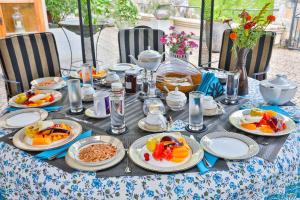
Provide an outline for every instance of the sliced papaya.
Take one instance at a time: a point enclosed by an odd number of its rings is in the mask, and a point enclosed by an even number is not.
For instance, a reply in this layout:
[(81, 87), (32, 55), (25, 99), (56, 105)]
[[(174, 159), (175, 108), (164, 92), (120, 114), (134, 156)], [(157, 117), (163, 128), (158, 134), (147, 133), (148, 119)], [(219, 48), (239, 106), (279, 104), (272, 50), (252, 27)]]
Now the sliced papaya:
[(242, 123), (241, 126), (246, 129), (251, 130), (256, 130), (256, 128), (257, 128), (255, 124), (249, 123)]
[(264, 132), (265, 133), (274, 133), (273, 129), (268, 125), (264, 125), (260, 127), (260, 131)]

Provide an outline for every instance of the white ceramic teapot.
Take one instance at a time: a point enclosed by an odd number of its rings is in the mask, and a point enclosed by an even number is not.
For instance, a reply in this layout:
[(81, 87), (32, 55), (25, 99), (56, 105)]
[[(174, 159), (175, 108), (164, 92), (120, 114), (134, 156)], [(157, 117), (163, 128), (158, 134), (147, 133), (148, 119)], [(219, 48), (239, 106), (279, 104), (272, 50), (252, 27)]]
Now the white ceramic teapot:
[(286, 75), (281, 75), (277, 74), (275, 79), (261, 81), (259, 86), (260, 92), (264, 99), (268, 104), (278, 105), (282, 105), (288, 102), (295, 96), (297, 89), (297, 85), (294, 83), (288, 80)]
[(158, 52), (150, 49), (150, 45), (148, 48), (148, 50), (142, 51), (138, 56), (138, 60), (136, 60), (134, 56), (130, 55), (129, 56), (137, 65), (148, 70), (152, 71), (156, 71), (159, 66), (161, 63), (163, 56), (164, 52), (163, 54), (161, 54)]
[(171, 110), (176, 111), (183, 110), (185, 105), (187, 101), (187, 98), (183, 92), (178, 91), (178, 87), (176, 87), (174, 91), (168, 92), (168, 94), (166, 98), (166, 102), (168, 106), (169, 106)]

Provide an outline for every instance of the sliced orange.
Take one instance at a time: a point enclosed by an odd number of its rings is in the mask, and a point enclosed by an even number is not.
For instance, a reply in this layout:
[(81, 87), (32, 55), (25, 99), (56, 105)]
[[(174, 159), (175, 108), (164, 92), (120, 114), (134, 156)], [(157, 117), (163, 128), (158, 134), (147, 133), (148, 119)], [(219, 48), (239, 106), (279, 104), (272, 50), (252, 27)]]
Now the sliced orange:
[(256, 130), (256, 128), (257, 128), (255, 124), (249, 123), (242, 123), (241, 126), (246, 129), (251, 130)]
[(277, 115), (277, 113), (271, 110), (268, 110), (264, 112), (270, 117), (276, 117)]
[(260, 127), (260, 131), (262, 131), (264, 133), (274, 133), (273, 129), (268, 125), (264, 125)]

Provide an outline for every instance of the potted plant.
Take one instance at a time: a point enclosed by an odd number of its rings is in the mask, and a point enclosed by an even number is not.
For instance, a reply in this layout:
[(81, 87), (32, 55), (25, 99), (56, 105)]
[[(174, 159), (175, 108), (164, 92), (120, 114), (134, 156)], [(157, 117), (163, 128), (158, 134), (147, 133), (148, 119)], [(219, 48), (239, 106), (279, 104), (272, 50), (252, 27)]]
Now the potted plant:
[(61, 0), (46, 0), (45, 3), (46, 3), (47, 11), (47, 16), (50, 27), (57, 27), (58, 22), (65, 19), (67, 15), (68, 15), (75, 11), (75, 10), (77, 6), (77, 2), (75, 5), (72, 1), (74, 0), (66, 0), (62, 2)]
[(122, 28), (127, 28), (135, 25), (138, 19), (138, 10), (135, 4), (130, 0), (116, 0), (114, 10), (114, 14), (113, 14), (117, 27), (121, 29)]
[(245, 67), (247, 55), (250, 49), (254, 48), (260, 38), (264, 34), (266, 34), (265, 30), (267, 26), (275, 20), (275, 16), (271, 15), (266, 16), (267, 10), (271, 3), (267, 3), (260, 11), (256, 16), (252, 16), (245, 10), (242, 11), (239, 16), (239, 25), (235, 28), (232, 27), (230, 22), (233, 20), (226, 20), (225, 23), (229, 25), (233, 29), (229, 36), (233, 43), (233, 47), (232, 51), (237, 58), (236, 70), (240, 72), (240, 75), (238, 93), (240, 95), (244, 95), (248, 94), (248, 85), (247, 72)]
[(198, 44), (192, 40), (192, 36), (195, 34), (191, 32), (190, 34), (185, 33), (184, 31), (180, 32), (176, 31), (175, 27), (174, 26), (170, 26), (169, 30), (172, 32), (168, 35), (165, 35), (160, 38), (160, 42), (167, 45), (170, 49), (170, 56), (173, 57), (178, 58), (183, 60), (188, 61), (189, 57), (192, 53), (192, 50), (198, 47)]
[[(101, 18), (105, 18), (111, 15), (113, 6), (111, 0), (91, 0), (91, 1), (92, 22), (93, 26), (94, 34), (96, 34), (104, 24), (107, 24), (107, 21), (99, 19)], [(67, 19), (64, 19), (59, 22), (60, 25), (73, 32), (79, 35), (80, 35), (80, 30), (79, 19), (77, 18), (71, 18)], [(87, 6), (87, 0), (81, 0), (83, 24), (84, 37), (89, 37), (88, 17)], [(74, 13), (76, 17), (77, 15), (78, 17), (78, 4), (77, 0), (68, 0), (70, 5), (74, 6), (71, 13)]]

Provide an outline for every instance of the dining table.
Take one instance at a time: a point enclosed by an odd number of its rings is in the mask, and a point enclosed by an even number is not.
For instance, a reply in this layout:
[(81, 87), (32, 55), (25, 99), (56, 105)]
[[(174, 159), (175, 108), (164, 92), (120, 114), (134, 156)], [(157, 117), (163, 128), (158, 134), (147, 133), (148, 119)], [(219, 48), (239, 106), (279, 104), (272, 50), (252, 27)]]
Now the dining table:
[[(167, 114), (172, 116), (175, 125), (172, 129), (188, 136), (192, 135), (198, 141), (208, 133), (218, 131), (230, 131), (249, 136), (259, 144), (260, 149), (258, 155), (245, 160), (230, 160), (218, 159), (216, 164), (207, 173), (200, 173), (196, 166), (185, 171), (170, 173), (159, 173), (146, 170), (134, 164), (126, 155), (120, 163), (113, 167), (102, 171), (90, 172), (80, 171), (70, 168), (66, 163), (64, 157), (52, 160), (42, 160), (35, 157), (36, 152), (31, 152), (20, 150), (13, 145), (11, 138), (17, 130), (0, 129), (0, 199), (129, 199), (246, 199), (295, 199), (299, 198), (299, 155), (300, 127), (298, 123), (296, 130), (288, 135), (276, 137), (267, 137), (250, 135), (235, 128), (231, 125), (228, 119), (231, 113), (243, 108), (250, 108), (265, 104), (259, 91), (259, 81), (249, 78), (249, 94), (240, 98), (238, 105), (224, 105), (224, 115), (203, 118), (208, 130), (202, 133), (189, 133), (182, 127), (188, 120), (188, 104), (183, 111), (172, 111), (167, 108)], [(143, 102), (135, 94), (125, 96), (125, 120), (129, 131), (122, 135), (113, 135), (123, 142), (126, 149), (137, 139), (149, 134), (138, 127), (138, 121), (145, 117), (143, 113)], [(82, 114), (74, 115), (69, 112), (69, 104), (67, 87), (60, 90), (64, 97), (54, 105), (64, 106), (62, 110), (49, 113), (48, 120), (60, 118), (73, 120), (81, 124), (84, 131), (91, 130), (93, 135), (107, 135), (106, 131), (110, 126), (110, 118), (100, 119), (93, 119)], [(291, 103), (280, 108), (291, 114), (299, 111), (299, 107)], [(128, 161), (131, 170), (130, 174), (124, 171)], [(91, 107), (93, 103), (84, 103), (85, 108)], [(108, 88), (99, 87), (98, 89), (104, 90)]]

